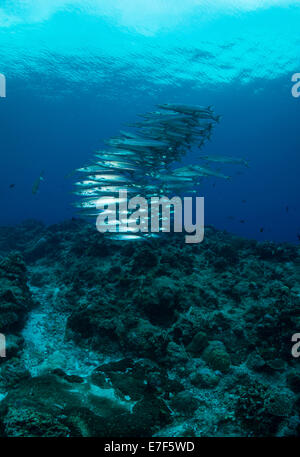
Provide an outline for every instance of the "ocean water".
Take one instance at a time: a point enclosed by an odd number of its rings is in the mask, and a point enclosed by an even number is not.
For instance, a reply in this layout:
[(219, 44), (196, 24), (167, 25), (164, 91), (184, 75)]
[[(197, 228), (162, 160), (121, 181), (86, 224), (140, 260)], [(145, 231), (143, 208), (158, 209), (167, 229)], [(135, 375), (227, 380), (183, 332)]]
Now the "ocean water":
[[(211, 180), (202, 188), (206, 200), (206, 222), (247, 237), (280, 241), (296, 241), (299, 230), (298, 172), (299, 156), (298, 114), (300, 100), (291, 96), (291, 76), (298, 71), (299, 53), (299, 7), (296, 2), (282, 2), (277, 6), (260, 6), (260, 2), (221, 2), (219, 7), (206, 2), (188, 2), (184, 7), (178, 2), (155, 2), (144, 9), (134, 1), (105, 7), (99, 2), (4, 2), (1, 7), (0, 53), (1, 71), (7, 79), (7, 98), (1, 100), (0, 116), (2, 165), (1, 170), (1, 224), (14, 224), (28, 218), (36, 218), (52, 223), (72, 216), (71, 202), (72, 179), (65, 179), (66, 175), (90, 159), (94, 150), (103, 146), (103, 140), (117, 134), (124, 123), (136, 120), (138, 114), (153, 110), (156, 104), (177, 102), (210, 105), (223, 117), (204, 153), (242, 157), (249, 159), (251, 167), (236, 176), (236, 167), (226, 170), (234, 176), (230, 183), (218, 182), (213, 189)], [(31, 190), (42, 169), (46, 177), (39, 195), (32, 195)], [(8, 187), (15, 184), (13, 191)]]
[[(299, 186), (300, 146), (299, 123), (300, 99), (292, 94), (292, 76), (300, 71), (300, 8), (298, 0), (263, 1), (255, 0), (152, 0), (101, 1), (97, 0), (0, 0), (0, 85), (6, 77), (6, 96), (0, 98), (0, 260), (0, 333), (6, 336), (9, 356), (0, 363), (0, 433), (4, 436), (248, 436), (292, 436), (299, 434), (299, 358), (291, 356), (291, 335), (299, 333), (299, 258), (300, 218)], [(249, 161), (249, 167), (224, 163), (216, 167), (232, 179), (204, 178), (198, 192), (205, 200), (205, 232), (203, 245), (186, 246), (180, 237), (166, 236), (150, 244), (111, 243), (95, 231), (95, 221), (79, 221), (74, 206), (74, 170), (87, 164), (108, 138), (116, 136), (125, 125), (137, 121), (140, 114), (155, 110), (158, 104), (212, 105), (215, 113), (222, 116), (210, 139), (201, 150), (202, 154), (238, 157)], [(198, 153), (195, 147), (183, 158), (183, 166), (193, 163)], [(21, 403), (30, 389), (36, 390), (36, 403)], [(264, 414), (254, 402), (258, 397), (266, 401)], [(32, 189), (42, 172), (43, 178), (36, 193)], [(29, 427), (29, 414), (35, 414), (35, 428)], [(139, 401), (150, 416), (140, 417)], [(142, 379), (154, 388), (144, 393)], [(15, 418), (21, 404), (22, 424)], [(125, 428), (130, 421), (142, 427)], [(120, 366), (104, 365), (120, 360)], [(148, 399), (149, 391), (159, 406)]]

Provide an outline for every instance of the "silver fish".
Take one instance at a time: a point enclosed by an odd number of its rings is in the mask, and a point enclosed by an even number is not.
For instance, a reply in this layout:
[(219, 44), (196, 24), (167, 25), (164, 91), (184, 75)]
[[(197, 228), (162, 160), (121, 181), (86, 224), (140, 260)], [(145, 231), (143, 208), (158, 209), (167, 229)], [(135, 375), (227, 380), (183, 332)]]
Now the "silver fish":
[(109, 140), (109, 144), (117, 146), (125, 146), (139, 148), (164, 148), (168, 146), (165, 142), (156, 141), (152, 140), (145, 140), (124, 139), (120, 140)]
[(205, 156), (200, 156), (199, 158), (203, 160), (219, 163), (235, 164), (239, 164), (244, 165), (247, 167), (249, 167), (249, 162), (246, 160), (242, 158), (229, 157), (225, 156), (214, 156), (209, 155)]
[(133, 241), (141, 241), (145, 238), (144, 237), (140, 235), (128, 234), (124, 233), (124, 234), (119, 233), (119, 234), (108, 233), (107, 235), (106, 233), (106, 237), (112, 240), (116, 240), (116, 241), (120, 240)]
[(98, 183), (101, 182), (105, 183), (105, 182), (109, 183), (108, 182), (114, 183), (112, 182), (125, 183), (129, 183), (131, 182), (130, 179), (122, 175), (108, 174), (104, 174), (98, 173), (100, 174), (92, 175), (88, 176), (89, 179)]
[(204, 175), (218, 177), (228, 180), (232, 178), (231, 177), (223, 174), (214, 170), (212, 170), (209, 168), (204, 167), (196, 165), (193, 166), (194, 169), (199, 171), (199, 173), (203, 173)]
[(206, 112), (211, 113), (212, 111), (212, 106), (204, 107), (205, 106), (195, 105), (175, 104), (159, 104), (158, 107), (165, 110), (171, 110), (187, 114), (193, 114), (202, 112)]

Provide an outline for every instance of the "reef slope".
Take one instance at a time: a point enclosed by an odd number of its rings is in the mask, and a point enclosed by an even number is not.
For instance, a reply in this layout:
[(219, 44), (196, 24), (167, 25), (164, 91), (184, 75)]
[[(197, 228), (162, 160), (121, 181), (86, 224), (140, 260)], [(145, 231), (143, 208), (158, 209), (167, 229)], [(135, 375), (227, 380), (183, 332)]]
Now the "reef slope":
[(0, 360), (0, 432), (2, 436), (292, 436), (299, 434), (300, 384), (299, 359), (291, 357), (292, 335), (300, 330), (299, 247), (292, 245), (246, 240), (207, 226), (204, 242), (199, 245), (185, 245), (182, 237), (169, 235), (164, 238), (145, 243), (115, 242), (106, 239), (89, 225), (78, 219), (48, 227), (32, 220), (15, 227), (0, 227), (0, 332), (7, 336), (7, 357)]

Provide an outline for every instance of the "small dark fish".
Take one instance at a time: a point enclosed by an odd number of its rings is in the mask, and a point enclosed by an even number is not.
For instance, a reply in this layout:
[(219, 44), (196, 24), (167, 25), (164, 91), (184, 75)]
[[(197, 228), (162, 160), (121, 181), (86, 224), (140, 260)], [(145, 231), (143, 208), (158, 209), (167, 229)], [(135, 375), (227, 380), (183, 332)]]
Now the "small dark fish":
[(290, 212), (289, 211), (289, 207), (287, 205), (286, 207), (285, 210), (286, 208), (286, 213)]
[(232, 220), (236, 219), (235, 218), (234, 216), (228, 216), (227, 219)]
[(244, 224), (245, 222), (246, 221), (242, 219), (241, 218), (240, 223)]
[(297, 234), (297, 237), (300, 242), (300, 234)]
[(9, 188), (13, 189), (15, 186), (15, 184), (11, 184), (10, 183)]
[(265, 230), (264, 229), (262, 226), (260, 229), (260, 233), (261, 233)]
[(246, 201), (247, 200), (242, 200), (242, 204), (243, 202), (245, 205)]

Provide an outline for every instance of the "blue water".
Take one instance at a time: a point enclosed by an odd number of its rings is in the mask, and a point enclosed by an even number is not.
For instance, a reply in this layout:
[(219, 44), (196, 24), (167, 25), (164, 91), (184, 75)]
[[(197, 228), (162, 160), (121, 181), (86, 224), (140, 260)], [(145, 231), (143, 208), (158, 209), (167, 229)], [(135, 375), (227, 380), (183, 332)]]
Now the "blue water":
[[(2, 1), (0, 8), (0, 72), (7, 77), (7, 97), (0, 99), (0, 143), (1, 157), (0, 180), (0, 224), (16, 224), (29, 217), (51, 223), (70, 218), (76, 213), (70, 204), (74, 199), (71, 193), (74, 177), (68, 176), (73, 169), (84, 165), (92, 156), (94, 150), (103, 146), (103, 140), (117, 134), (124, 123), (135, 121), (138, 113), (154, 110), (155, 104), (176, 102), (209, 105), (223, 118), (202, 153), (243, 157), (250, 161), (250, 169), (225, 164), (221, 171), (232, 176), (230, 182), (209, 178), (200, 190), (205, 200), (205, 223), (247, 237), (266, 240), (297, 242), (300, 231), (299, 208), (299, 185), (300, 145), (299, 124), (300, 98), (292, 98), (292, 74), (300, 71), (300, 7), (297, 1), (280, 1), (276, 7), (271, 2), (241, 1), (202, 2), (194, 0), (180, 2), (176, 0), (140, 2), (136, 0), (111, 2), (88, 1)], [(32, 195), (32, 186), (43, 169), (46, 175), (37, 195)]]

